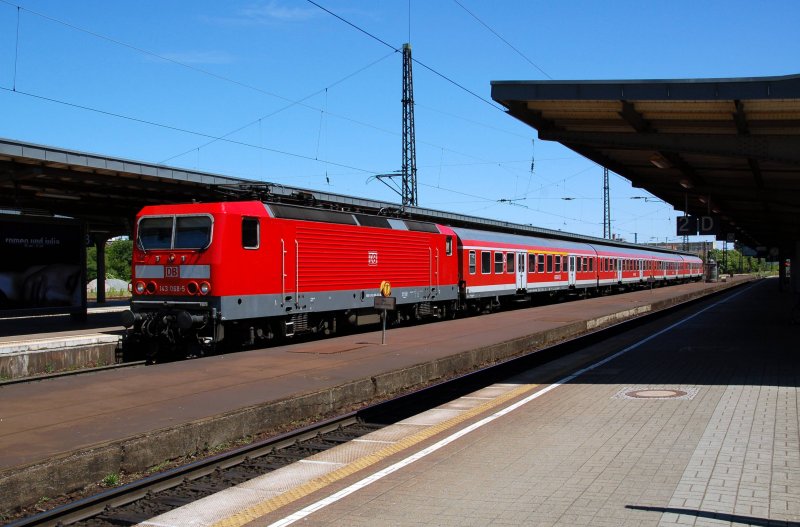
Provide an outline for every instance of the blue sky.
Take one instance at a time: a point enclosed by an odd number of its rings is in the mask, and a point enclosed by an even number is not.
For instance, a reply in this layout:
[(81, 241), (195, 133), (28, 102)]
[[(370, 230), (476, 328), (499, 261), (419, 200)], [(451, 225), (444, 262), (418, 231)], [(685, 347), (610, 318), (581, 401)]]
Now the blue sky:
[[(401, 55), (310, 3), (298, 0), (203, 1), (0, 0), (0, 137), (319, 190), (397, 202), (400, 198), (372, 176), (401, 169)], [(322, 0), (317, 3), (398, 49), (410, 40), (415, 59), (469, 90), (471, 94), (417, 64), (413, 65), (419, 201), (425, 207), (602, 237), (602, 168), (557, 144), (535, 140), (535, 131), (505, 114), (491, 103), (490, 80), (658, 79), (773, 76), (798, 73), (800, 6), (796, 1), (567, 1), (387, 0), (367, 2)], [(611, 179), (612, 230), (629, 241), (675, 240), (675, 211), (614, 174)]]

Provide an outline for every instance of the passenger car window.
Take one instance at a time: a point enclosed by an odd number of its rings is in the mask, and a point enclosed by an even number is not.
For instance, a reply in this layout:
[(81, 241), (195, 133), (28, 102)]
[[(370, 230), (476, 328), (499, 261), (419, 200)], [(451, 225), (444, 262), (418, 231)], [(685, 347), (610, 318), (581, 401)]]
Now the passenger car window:
[(469, 251), (469, 263), (468, 261), (469, 269), (469, 273), (471, 274), (475, 274), (476, 272), (476, 252), (474, 251)]
[(503, 273), (504, 256), (502, 252), (496, 252), (495, 255), (495, 261), (494, 270), (495, 274), (498, 274)]
[(482, 260), (482, 265), (481, 270), (482, 274), (491, 274), (491, 252), (487, 251), (483, 251), (481, 254)]

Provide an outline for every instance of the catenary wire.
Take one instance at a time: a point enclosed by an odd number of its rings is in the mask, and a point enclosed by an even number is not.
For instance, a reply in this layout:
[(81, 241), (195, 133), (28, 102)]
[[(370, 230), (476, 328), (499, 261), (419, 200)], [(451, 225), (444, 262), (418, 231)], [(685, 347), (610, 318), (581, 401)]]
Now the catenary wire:
[[(412, 57), (412, 61), (422, 67), (469, 94), (496, 109), (504, 112), (504, 109), (467, 88), (459, 83), (433, 68)], [(344, 18), (312, 0), (307, 0), (308, 2), (329, 14), (367, 36), (392, 49), (399, 52), (399, 49), (380, 38)]]
[(453, 0), (454, 2), (477, 21), (519, 55), (549, 79), (553, 78), (539, 66), (532, 61), (523, 53), (504, 38), (492, 28), (457, 0)]
[[(265, 119), (270, 118), (286, 110), (298, 105), (311, 109), (315, 109), (328, 115), (358, 123), (358, 124), (371, 127), (389, 133), (394, 133), (387, 130), (383, 130), (367, 123), (360, 122), (340, 115), (329, 113), (326, 108), (318, 109), (302, 103), (307, 100), (328, 90), (340, 84), (362, 72), (381, 62), (394, 54), (394, 52), (388, 54), (353, 72), (327, 86), (312, 93), (296, 101), (292, 101), (288, 104), (278, 109), (220, 136), (220, 138), (224, 138), (234, 134)], [(218, 141), (220, 139), (215, 139), (202, 145), (190, 149), (179, 154), (174, 155), (161, 161), (163, 163), (187, 154), (197, 149), (206, 147)]]
[(0, 90), (54, 103), (69, 107), (92, 112), (129, 121), (202, 137), (217, 140), (236, 145), (262, 150), (305, 160), (323, 162), (328, 164), (361, 172), (373, 174), (378, 172), (331, 161), (327, 160), (318, 160), (311, 156), (289, 152), (244, 142), (216, 136), (206, 133), (148, 120), (99, 109), (44, 96), (0, 86)]

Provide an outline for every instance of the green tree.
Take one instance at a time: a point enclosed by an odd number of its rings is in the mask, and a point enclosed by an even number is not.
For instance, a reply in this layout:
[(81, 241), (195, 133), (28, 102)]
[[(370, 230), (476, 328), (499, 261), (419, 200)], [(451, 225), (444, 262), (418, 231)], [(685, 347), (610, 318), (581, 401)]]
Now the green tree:
[[(105, 249), (106, 278), (116, 278), (127, 281), (131, 280), (132, 250), (132, 241), (128, 240), (114, 240), (107, 243)], [(87, 247), (87, 282), (97, 278), (97, 252), (96, 247)]]
[(132, 240), (114, 240), (106, 245), (106, 273), (108, 277), (121, 279), (129, 282), (131, 278), (132, 252)]
[(763, 272), (774, 272), (775, 268), (773, 264), (767, 262), (763, 259), (749, 256), (743, 256), (737, 249), (728, 249), (727, 254), (722, 250), (718, 249), (713, 249), (709, 251), (710, 257), (718, 263), (719, 274), (726, 274), (752, 273)]

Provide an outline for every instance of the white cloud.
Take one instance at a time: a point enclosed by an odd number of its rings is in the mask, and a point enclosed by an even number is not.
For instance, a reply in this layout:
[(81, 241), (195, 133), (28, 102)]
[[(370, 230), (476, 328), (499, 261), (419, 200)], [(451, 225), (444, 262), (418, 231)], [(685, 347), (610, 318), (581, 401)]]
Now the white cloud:
[(276, 0), (271, 0), (267, 2), (254, 3), (227, 15), (201, 17), (210, 23), (231, 26), (259, 26), (283, 23), (303, 22), (317, 16), (322, 13), (319, 9), (312, 6), (306, 7), (289, 6)]
[(319, 9), (312, 7), (290, 7), (273, 0), (265, 4), (253, 5), (239, 10), (238, 15), (253, 23), (265, 23), (275, 21), (304, 21), (318, 15)]

